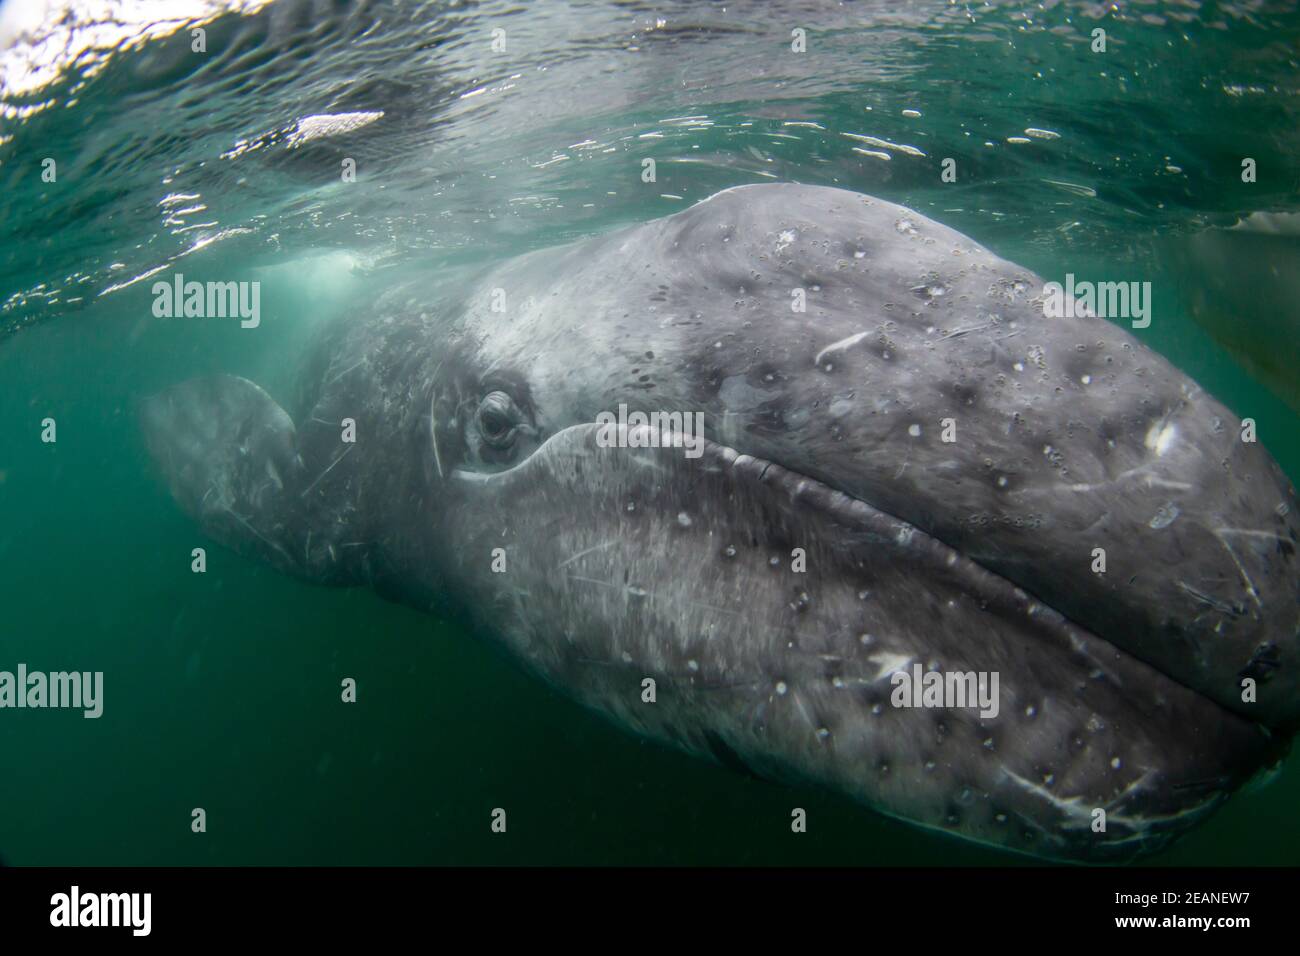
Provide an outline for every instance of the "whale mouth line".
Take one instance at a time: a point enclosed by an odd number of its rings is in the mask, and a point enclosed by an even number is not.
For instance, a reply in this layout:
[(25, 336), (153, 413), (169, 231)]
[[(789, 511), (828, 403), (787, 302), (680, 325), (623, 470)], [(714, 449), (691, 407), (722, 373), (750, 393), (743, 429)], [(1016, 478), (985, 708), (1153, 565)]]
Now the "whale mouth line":
[(960, 581), (960, 587), (983, 607), (1033, 618), (1035, 634), (1047, 636), (1064, 648), (1079, 654), (1089, 641), (1101, 642), (1109, 651), (1122, 654), (1208, 704), (1225, 717), (1241, 717), (1272, 737), (1268, 724), (1237, 715), (1206, 694), (1075, 621), (1015, 583), (924, 530), (866, 501), (774, 460), (752, 455), (711, 439), (647, 425), (601, 425), (593, 422), (566, 426), (549, 435), (529, 456), (505, 470), (488, 473), (455, 468), (448, 477), (468, 486), (537, 479), (533, 473), (552, 454), (585, 456), (600, 451), (627, 451), (666, 450), (681, 455), (690, 446), (694, 465), (714, 470), (728, 469), (736, 479), (762, 485), (781, 493), (791, 506), (813, 508), (862, 540), (909, 552), (909, 559), (943, 579)]

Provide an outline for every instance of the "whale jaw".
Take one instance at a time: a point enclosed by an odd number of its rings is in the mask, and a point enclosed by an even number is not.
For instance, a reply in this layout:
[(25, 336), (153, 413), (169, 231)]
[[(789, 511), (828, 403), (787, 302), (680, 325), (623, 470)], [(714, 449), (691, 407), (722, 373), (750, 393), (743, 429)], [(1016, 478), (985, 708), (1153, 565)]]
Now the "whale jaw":
[(1123, 859), (1158, 848), (1212, 811), (1234, 789), (1280, 756), (1277, 738), (1074, 624), (1012, 584), (907, 523), (783, 466), (709, 441), (696, 459), (668, 437), (622, 428), (613, 447), (601, 441), (601, 425), (562, 429), (519, 466), (496, 475), (457, 474), (440, 535), (458, 555), (447, 570), (472, 613), (543, 677), (626, 728), (769, 779), (824, 785), (882, 812), (951, 834), (1043, 857), (1088, 860)]

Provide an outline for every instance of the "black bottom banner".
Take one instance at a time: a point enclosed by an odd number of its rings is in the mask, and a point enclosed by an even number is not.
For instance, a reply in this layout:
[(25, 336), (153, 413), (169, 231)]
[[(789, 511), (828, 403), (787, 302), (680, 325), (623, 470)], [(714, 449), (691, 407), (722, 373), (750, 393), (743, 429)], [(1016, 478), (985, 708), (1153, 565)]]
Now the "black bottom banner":
[(571, 938), (597, 931), (607, 939), (718, 932), (733, 940), (815, 927), (817, 937), (858, 936), (869, 926), (916, 938), (916, 942), (971, 941), (993, 931), (1001, 938), (1045, 930), (1075, 938), (1138, 936), (1182, 940), (1196, 934), (1232, 944), (1257, 932), (1278, 933), (1293, 924), (1298, 880), (1296, 869), (1106, 869), (1025, 867), (1004, 869), (576, 869), (322, 868), (124, 869), (0, 868), (0, 912), (6, 940), (66, 936), (91, 945), (111, 937), (176, 942), (238, 942), (284, 937), (296, 942), (397, 939), (421, 931), (491, 933), (494, 941), (515, 933), (534, 942), (560, 928)]

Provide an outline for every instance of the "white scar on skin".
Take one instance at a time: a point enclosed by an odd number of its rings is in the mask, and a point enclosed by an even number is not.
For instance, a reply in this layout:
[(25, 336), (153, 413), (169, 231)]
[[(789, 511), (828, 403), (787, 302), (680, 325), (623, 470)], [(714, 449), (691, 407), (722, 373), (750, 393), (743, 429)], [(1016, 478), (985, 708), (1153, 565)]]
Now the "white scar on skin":
[(346, 450), (341, 454), (328, 466), (317, 477), (304, 491), (300, 493), (300, 497), (304, 497), (352, 450), (357, 446), (350, 444)]
[(325, 384), (327, 385), (331, 384), (344, 376), (364, 363), (366, 360), (364, 357), (355, 363), (337, 374), (328, 380)]
[(809, 727), (816, 729), (817, 725), (808, 711), (798, 693), (792, 690), (790, 696), (796, 708)]
[(575, 554), (561, 563), (558, 567), (562, 568), (588, 554), (609, 547), (618, 542), (614, 540), (610, 540), (593, 546)]
[(888, 675), (901, 671), (905, 672), (905, 668), (911, 663), (912, 657), (888, 652), (883, 652), (871, 655), (866, 659), (880, 666), (873, 680), (879, 680)]
[[(612, 582), (574, 574), (568, 574), (567, 577), (571, 580), (612, 588), (620, 588), (628, 591), (628, 586)], [(743, 620), (750, 620), (749, 616), (740, 614), (739, 612), (717, 607), (700, 602), (687, 600), (686, 604), (718, 613), (735, 617), (739, 617)], [(651, 601), (672, 600), (671, 598), (662, 598), (654, 593), (646, 591), (637, 596)]]
[(1259, 598), (1257, 589), (1235, 552), (1221, 533), (1215, 531), (1215, 537), (1229, 554), (1237, 568), (1246, 586), (1247, 591), (1258, 607), (1262, 608), (1262, 603)]
[(438, 423), (435, 415), (431, 411), (430, 422), (431, 422), (430, 431), (431, 443), (439, 479), (444, 479), (444, 472), (440, 456), (437, 432)]
[(1176, 426), (1168, 422), (1174, 413), (1171, 411), (1159, 422), (1151, 426), (1147, 433), (1144, 443), (1147, 448), (1155, 452), (1158, 457), (1164, 455), (1172, 446), (1177, 434)]
[(871, 333), (863, 331), (855, 334), (835, 342), (821, 350), (816, 356), (813, 365), (820, 365), (824, 357), (830, 354), (850, 347), (868, 336)]
[(1192, 484), (1165, 479), (1157, 476), (1146, 474), (1152, 465), (1143, 465), (1122, 472), (1113, 478), (1103, 482), (1070, 484), (1065, 486), (1068, 491), (1083, 492), (1109, 488), (1129, 478), (1140, 477), (1144, 479), (1143, 483), (1150, 488), (1158, 487), (1173, 490), (1187, 491), (1193, 488)]
[(958, 329), (941, 336), (941, 339), (945, 341), (957, 338), (970, 333), (983, 330), (992, 327), (992, 323), (986, 323), (981, 325), (969, 326), (964, 328)]
[(1283, 537), (1277, 534), (1265, 531), (1224, 527), (1215, 529), (1216, 535), (1231, 534), (1262, 538), (1279, 541), (1286, 541)]
[[(1148, 769), (1104, 805), (1108, 821), (1128, 827), (1135, 832), (1131, 835), (1112, 840), (1112, 845), (1120, 845), (1132, 842), (1142, 842), (1151, 837), (1149, 831), (1155, 826), (1176, 822), (1183, 818), (1199, 816), (1222, 800), (1224, 794), (1214, 793), (1203, 802), (1169, 814), (1158, 815), (1124, 814), (1119, 808), (1130, 794), (1146, 787), (1152, 774)], [(1061, 798), (1046, 788), (1009, 771), (1004, 771), (1006, 777), (1019, 786), (1042, 799), (1066, 815), (1067, 819), (1060, 824), (1062, 829), (1084, 830), (1091, 827), (1093, 806), (1081, 796)]]
[[(431, 443), (439, 478), (440, 480), (444, 478), (444, 472), (440, 456), (438, 437), (437, 432), (438, 422), (434, 409), (436, 405), (436, 401), (430, 404), (430, 433)], [(441, 361), (434, 371), (431, 380), (435, 381), (443, 363)]]
[(1042, 785), (1033, 782), (1009, 770), (1003, 770), (1005, 777), (1023, 789), (1033, 794), (1049, 804), (1068, 818), (1059, 825), (1064, 829), (1091, 824), (1092, 818), (1092, 804), (1079, 795), (1063, 798), (1058, 796)]
[(1166, 824), (1175, 824), (1184, 819), (1200, 817), (1222, 802), (1225, 794), (1215, 793), (1202, 802), (1170, 814), (1145, 816), (1140, 814), (1131, 816), (1112, 812), (1108, 816), (1109, 821), (1127, 826), (1135, 830), (1134, 834), (1109, 841), (1113, 847), (1133, 842), (1140, 843), (1149, 837), (1148, 830), (1155, 826)]

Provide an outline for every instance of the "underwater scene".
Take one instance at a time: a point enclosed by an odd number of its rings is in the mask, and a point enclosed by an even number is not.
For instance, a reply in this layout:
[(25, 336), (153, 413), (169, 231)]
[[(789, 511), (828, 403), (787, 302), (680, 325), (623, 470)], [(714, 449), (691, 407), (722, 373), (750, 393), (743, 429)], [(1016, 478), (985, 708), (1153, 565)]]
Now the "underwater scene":
[(1300, 864), (1300, 773), (1289, 744), (1300, 723), (1300, 428), (1300, 11), (1294, 1), (1023, 2), (214, 0), (5, 0), (0, 6), (0, 859), (10, 866), (452, 865), (1013, 866), (1044, 863), (1283, 866)]

